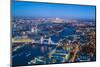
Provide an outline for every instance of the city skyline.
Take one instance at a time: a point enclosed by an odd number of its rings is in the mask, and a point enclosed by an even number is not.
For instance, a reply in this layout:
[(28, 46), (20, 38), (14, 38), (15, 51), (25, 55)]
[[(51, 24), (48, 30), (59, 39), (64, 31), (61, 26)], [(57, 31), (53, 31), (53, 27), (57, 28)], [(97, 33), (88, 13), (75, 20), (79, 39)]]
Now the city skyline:
[(77, 5), (73, 4), (75, 5), (69, 4), (54, 4), (48, 3), (34, 2), (17, 2), (19, 1), (16, 2), (13, 0), (12, 9), (12, 16), (23, 17), (38, 17), (36, 18), (41, 17), (53, 18), (57, 17), (61, 18), (76, 19), (91, 20), (95, 20), (96, 18), (95, 19), (96, 11), (96, 7), (95, 6)]

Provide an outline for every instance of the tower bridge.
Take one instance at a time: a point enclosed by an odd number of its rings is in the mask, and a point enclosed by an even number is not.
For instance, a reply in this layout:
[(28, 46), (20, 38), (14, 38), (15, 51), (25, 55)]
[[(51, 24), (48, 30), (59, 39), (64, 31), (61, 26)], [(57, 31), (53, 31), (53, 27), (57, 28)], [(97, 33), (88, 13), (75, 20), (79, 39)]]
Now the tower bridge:
[(40, 39), (40, 43), (43, 44), (55, 44), (51, 39), (51, 37), (43, 37), (43, 35)]

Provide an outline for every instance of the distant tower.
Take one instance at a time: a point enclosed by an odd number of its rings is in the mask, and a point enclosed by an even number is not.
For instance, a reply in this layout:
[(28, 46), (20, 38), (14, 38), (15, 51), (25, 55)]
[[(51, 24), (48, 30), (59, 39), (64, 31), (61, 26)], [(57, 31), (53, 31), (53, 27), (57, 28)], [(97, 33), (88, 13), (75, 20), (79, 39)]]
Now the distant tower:
[(33, 26), (35, 27), (32, 27), (31, 32), (33, 33), (37, 33), (38, 29), (37, 30), (37, 26)]

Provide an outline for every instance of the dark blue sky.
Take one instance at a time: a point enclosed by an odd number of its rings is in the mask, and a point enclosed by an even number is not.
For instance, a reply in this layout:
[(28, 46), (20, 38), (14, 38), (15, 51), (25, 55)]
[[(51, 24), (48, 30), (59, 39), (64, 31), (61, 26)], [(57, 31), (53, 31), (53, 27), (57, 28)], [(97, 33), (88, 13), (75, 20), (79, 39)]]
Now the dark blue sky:
[(64, 18), (68, 19), (66, 18), (75, 19), (91, 19), (95, 20), (95, 8), (97, 7), (93, 6), (87, 6), (77, 5), (65, 4), (67, 5), (63, 4), (54, 4), (46, 3), (42, 3), (38, 2), (40, 3), (36, 2), (22, 2), (16, 1), (18, 2), (13, 1), (12, 6), (12, 15), (14, 16), (18, 16), (33, 17), (51, 17), (55, 18), (56, 17)]

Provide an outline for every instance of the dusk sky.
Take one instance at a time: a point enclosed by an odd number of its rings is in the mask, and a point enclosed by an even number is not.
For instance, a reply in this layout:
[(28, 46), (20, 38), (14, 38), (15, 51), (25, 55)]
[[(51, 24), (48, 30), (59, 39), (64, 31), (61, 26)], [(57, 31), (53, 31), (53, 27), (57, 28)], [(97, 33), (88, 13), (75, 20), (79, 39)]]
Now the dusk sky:
[(91, 19), (95, 20), (95, 11), (96, 7), (94, 6), (87, 6), (77, 5), (65, 4), (67, 5), (63, 4), (53, 4), (47, 3), (33, 2), (22, 2), (16, 1), (18, 2), (14, 1), (12, 3), (12, 14), (15, 18), (16, 16), (19, 17), (17, 16), (21, 17), (19, 16), (28, 17), (48, 17), (55, 18), (56, 17), (63, 18), (78, 19)]

